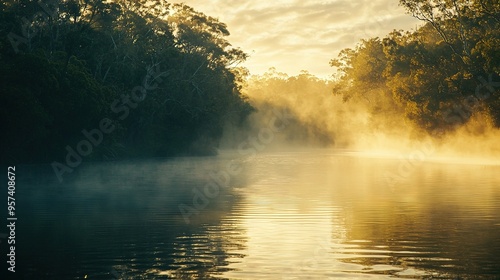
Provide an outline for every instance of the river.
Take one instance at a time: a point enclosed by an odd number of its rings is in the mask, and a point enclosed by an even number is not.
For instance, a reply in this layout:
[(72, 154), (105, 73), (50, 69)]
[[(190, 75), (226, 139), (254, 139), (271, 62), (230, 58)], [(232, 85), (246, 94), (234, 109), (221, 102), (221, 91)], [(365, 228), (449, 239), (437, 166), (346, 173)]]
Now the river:
[(451, 160), (426, 160), (408, 165), (404, 157), (362, 153), (354, 151), (321, 149), (290, 152), (270, 152), (244, 157), (232, 152), (224, 152), (216, 157), (195, 157), (95, 163), (84, 163), (60, 183), (49, 167), (40, 165), (18, 166), (16, 174), (16, 207), (18, 218), (16, 230), (16, 268), (26, 279), (337, 279), (459, 278), (500, 278), (500, 165), (458, 163)]

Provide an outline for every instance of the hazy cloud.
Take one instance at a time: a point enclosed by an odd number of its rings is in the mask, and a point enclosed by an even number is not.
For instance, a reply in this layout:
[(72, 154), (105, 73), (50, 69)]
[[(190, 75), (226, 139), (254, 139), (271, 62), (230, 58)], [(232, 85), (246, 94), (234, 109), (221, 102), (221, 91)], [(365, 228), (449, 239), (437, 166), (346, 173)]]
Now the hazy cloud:
[(360, 39), (374, 37), (382, 37), (394, 29), (404, 29), (408, 30), (415, 27), (418, 21), (404, 13), (404, 9), (398, 6), (398, 0), (379, 0), (361, 1), (335, 0), (331, 1), (309, 0), (252, 1), (248, 0), (235, 1), (208, 0), (184, 0), (183, 2), (193, 7), (197, 10), (218, 18), (227, 24), (231, 35), (229, 39), (233, 45), (241, 48), (252, 56), (245, 64), (253, 74), (261, 73), (274, 66), (279, 70), (291, 74), (296, 74), (301, 70), (307, 70), (316, 75), (325, 76), (332, 74), (333, 70), (328, 65), (330, 59), (334, 58), (342, 48), (354, 47)]

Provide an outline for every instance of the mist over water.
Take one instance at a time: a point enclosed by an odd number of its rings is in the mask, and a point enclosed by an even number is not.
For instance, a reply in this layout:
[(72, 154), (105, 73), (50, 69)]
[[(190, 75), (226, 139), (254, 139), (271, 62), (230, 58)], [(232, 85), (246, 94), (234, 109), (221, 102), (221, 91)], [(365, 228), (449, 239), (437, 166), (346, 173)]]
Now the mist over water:
[(500, 241), (498, 237), (500, 205), (499, 151), (495, 142), (500, 132), (488, 124), (487, 118), (476, 115), (465, 125), (453, 131), (432, 135), (406, 122), (398, 111), (374, 110), (373, 102), (390, 102), (382, 99), (345, 101), (342, 96), (334, 94), (330, 83), (305, 73), (295, 78), (275, 73), (267, 77), (253, 77), (245, 87), (245, 92), (256, 110), (241, 127), (227, 125), (217, 157), (185, 157), (85, 163), (61, 184), (47, 166), (20, 166), (19, 217), (19, 255), (29, 255), (21, 274), (39, 279), (179, 279), (333, 279), (343, 278), (394, 279), (423, 278), (454, 279), (465, 278), (489, 279), (500, 275), (499, 260)]
[[(374, 110), (371, 103), (385, 100), (358, 100), (347, 102), (332, 92), (332, 84), (304, 73), (296, 78), (275, 74), (249, 79), (244, 90), (256, 111), (239, 127), (227, 125), (217, 156), (164, 158), (83, 164), (81, 168), (60, 185), (49, 170), (32, 166), (21, 171), (28, 175), (19, 182), (24, 188), (18, 199), (24, 203), (19, 215), (29, 226), (20, 225), (20, 255), (33, 250), (25, 275), (48, 279), (61, 276), (77, 279), (87, 276), (92, 279), (332, 279), (347, 278), (390, 279), (427, 278), (448, 279), (467, 278), (488, 279), (500, 275), (499, 260), (500, 241), (498, 237), (500, 205), (499, 151), (495, 142), (500, 133), (478, 115), (459, 129), (439, 135), (431, 135), (406, 122), (398, 111)], [(44, 261), (44, 253), (52, 251), (53, 259)]]
[[(380, 88), (361, 93), (364, 96), (347, 100), (341, 94), (336, 94), (335, 82), (318, 78), (306, 72), (293, 77), (270, 68), (267, 74), (249, 77), (244, 87), (244, 92), (256, 110), (249, 118), (242, 128), (227, 127), (222, 142), (221, 149), (236, 149), (251, 137), (264, 139), (266, 150), (285, 150), (311, 148), (332, 148), (353, 150), (390, 157), (407, 157), (413, 153), (417, 161), (430, 160), (493, 164), (500, 164), (500, 148), (498, 144), (500, 137), (500, 129), (494, 127), (490, 118), (480, 111), (474, 113), (465, 123), (457, 123), (454, 129), (438, 129), (430, 132), (424, 130), (405, 118), (404, 111), (390, 97), (383, 94)], [(280, 130), (274, 130), (271, 136), (262, 135), (276, 116), (277, 112), (288, 115)]]
[[(79, 175), (60, 185), (49, 169), (35, 166), (21, 166), (18, 199), (20, 203), (18, 236), (20, 260), (25, 263), (19, 272), (29, 278), (44, 279), (155, 279), (328, 279), (348, 278), (397, 279), (434, 277), (440, 279), (472, 278), (489, 279), (500, 273), (498, 253), (500, 241), (498, 237), (500, 202), (498, 166), (425, 162), (389, 182), (386, 173), (400, 170), (400, 160), (367, 153), (322, 148), (288, 152), (261, 152), (251, 156), (225, 151), (216, 157), (197, 157), (84, 164)], [(210, 174), (221, 174), (231, 162), (239, 164), (240, 172), (227, 178), (228, 188), (221, 187), (218, 195), (207, 196), (203, 189), (212, 180)], [(188, 224), (179, 206), (186, 205), (197, 209), (196, 213), (188, 215)], [(208, 203), (196, 208), (201, 193)]]

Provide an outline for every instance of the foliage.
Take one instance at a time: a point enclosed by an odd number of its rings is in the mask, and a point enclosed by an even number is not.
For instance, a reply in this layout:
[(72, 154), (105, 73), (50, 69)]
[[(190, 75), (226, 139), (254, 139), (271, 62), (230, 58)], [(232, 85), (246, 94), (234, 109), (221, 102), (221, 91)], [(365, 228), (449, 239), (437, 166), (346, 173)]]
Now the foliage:
[(404, 118), (429, 132), (454, 129), (468, 122), (474, 114), (484, 113), (493, 120), (496, 126), (500, 126), (500, 99), (498, 91), (500, 53), (498, 47), (500, 36), (499, 7), (498, 1), (412, 0), (400, 0), (401, 4), (413, 15), (425, 23), (414, 32), (394, 31), (383, 39), (375, 38), (364, 40), (354, 49), (343, 50), (330, 64), (339, 71), (335, 93), (343, 95), (345, 100), (352, 98), (373, 98), (373, 89), (377, 89), (375, 98), (386, 100), (383, 110), (390, 112), (404, 110)]
[[(226, 25), (183, 4), (171, 4), (163, 0), (147, 1), (121, 0), (117, 1), (87, 0), (53, 1), (48, 4), (30, 0), (11, 0), (0, 3), (0, 48), (1, 110), (3, 138), (1, 142), (3, 159), (12, 162), (29, 162), (63, 160), (66, 146), (74, 146), (80, 140), (85, 139), (81, 131), (98, 128), (101, 119), (110, 118), (117, 129), (96, 148), (90, 157), (97, 158), (131, 156), (168, 156), (182, 154), (208, 154), (214, 152), (222, 133), (223, 126), (229, 121), (236, 124), (253, 110), (241, 93), (240, 78), (235, 66), (246, 59), (246, 54), (230, 45), (226, 38), (229, 34)], [(113, 107), (124, 105), (123, 97), (139, 91), (141, 97), (125, 116), (116, 113)]]

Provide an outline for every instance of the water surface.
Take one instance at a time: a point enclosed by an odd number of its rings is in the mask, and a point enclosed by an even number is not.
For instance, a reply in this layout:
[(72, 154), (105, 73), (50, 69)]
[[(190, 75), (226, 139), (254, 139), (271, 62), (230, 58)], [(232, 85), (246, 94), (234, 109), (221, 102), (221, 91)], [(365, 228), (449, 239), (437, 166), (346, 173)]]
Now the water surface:
[(266, 153), (251, 157), (242, 157), (235, 153), (223, 153), (217, 157), (197, 157), (84, 164), (62, 183), (58, 182), (50, 169), (42, 166), (20, 166), (17, 173), (18, 239), (17, 266), (27, 279), (151, 279), (285, 279), (392, 278), (478, 278), (491, 279), (500, 276), (500, 166), (429, 161), (402, 168), (403, 159), (332, 150)]

